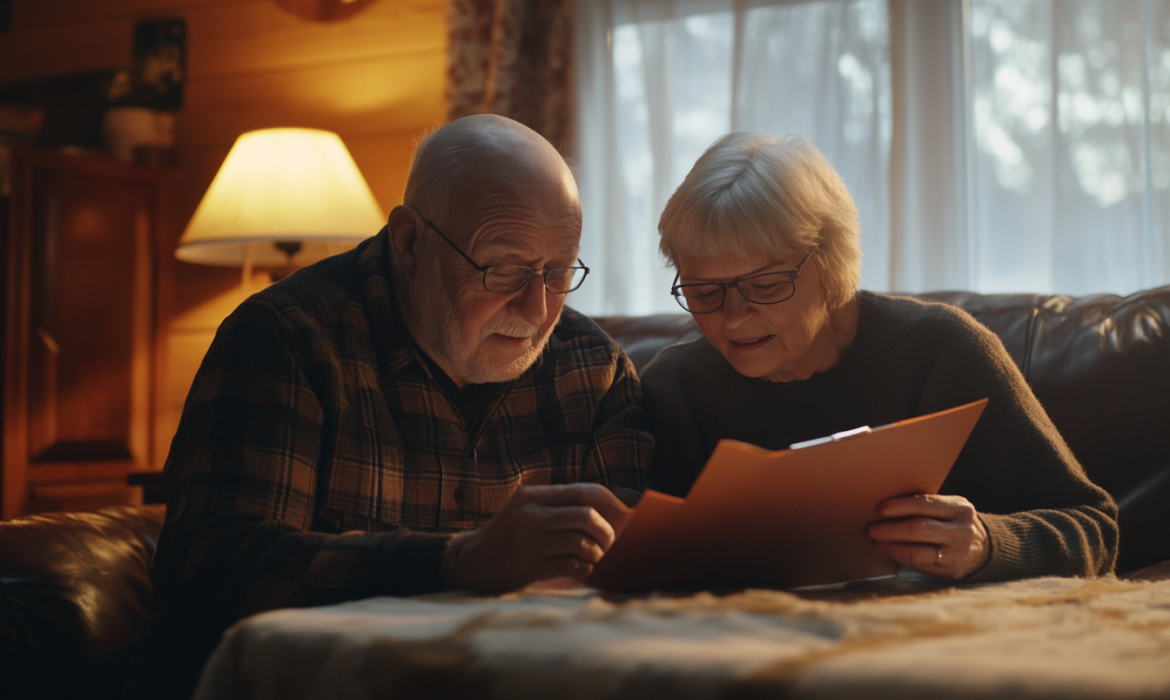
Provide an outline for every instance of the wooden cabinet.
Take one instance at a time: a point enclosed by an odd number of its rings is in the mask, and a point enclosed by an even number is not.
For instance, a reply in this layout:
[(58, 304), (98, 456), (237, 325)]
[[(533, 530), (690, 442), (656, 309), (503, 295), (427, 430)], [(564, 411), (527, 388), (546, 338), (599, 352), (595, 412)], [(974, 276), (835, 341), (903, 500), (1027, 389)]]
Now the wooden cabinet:
[(172, 292), (174, 237), (168, 226), (173, 173), (163, 170), (127, 164), (98, 156), (27, 152), (16, 154), (8, 213), (5, 262), (5, 321), (2, 516), (49, 510), (66, 510), (135, 502), (142, 496), (125, 482), (129, 473), (162, 469), (155, 418), (164, 376), (166, 308)]

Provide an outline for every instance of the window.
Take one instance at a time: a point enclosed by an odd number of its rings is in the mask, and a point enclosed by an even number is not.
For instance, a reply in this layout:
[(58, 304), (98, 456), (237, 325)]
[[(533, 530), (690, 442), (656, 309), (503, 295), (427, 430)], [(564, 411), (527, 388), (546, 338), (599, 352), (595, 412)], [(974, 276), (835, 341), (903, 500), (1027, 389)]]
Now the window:
[(886, 292), (955, 288), (980, 291), (1127, 292), (1170, 282), (1170, 211), (1164, 201), (1170, 185), (1170, 0), (822, 0), (814, 2), (762, 2), (703, 0), (600, 0), (578, 4), (578, 155), (585, 220), (583, 254), (600, 272), (571, 302), (594, 314), (672, 311), (668, 288), (673, 276), (657, 254), (657, 219), (666, 201), (706, 146), (731, 129), (780, 135), (796, 132), (810, 139), (839, 170), (860, 208), (865, 256), (861, 286)]

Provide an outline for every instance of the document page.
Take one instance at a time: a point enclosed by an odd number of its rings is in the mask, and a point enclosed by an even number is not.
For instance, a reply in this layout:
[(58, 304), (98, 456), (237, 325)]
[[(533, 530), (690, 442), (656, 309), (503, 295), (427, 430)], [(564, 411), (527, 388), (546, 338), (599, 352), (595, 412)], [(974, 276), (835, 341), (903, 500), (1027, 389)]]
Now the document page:
[(754, 587), (782, 588), (824, 584), (894, 574), (900, 567), (871, 547), (865, 526), (878, 519), (875, 507), (886, 498), (917, 493), (937, 493), (988, 401), (982, 401), (880, 427), (849, 431), (793, 449), (770, 451), (732, 440), (720, 441), (685, 500), (647, 490), (625, 530), (596, 567), (588, 583), (597, 588), (616, 591), (679, 590)]

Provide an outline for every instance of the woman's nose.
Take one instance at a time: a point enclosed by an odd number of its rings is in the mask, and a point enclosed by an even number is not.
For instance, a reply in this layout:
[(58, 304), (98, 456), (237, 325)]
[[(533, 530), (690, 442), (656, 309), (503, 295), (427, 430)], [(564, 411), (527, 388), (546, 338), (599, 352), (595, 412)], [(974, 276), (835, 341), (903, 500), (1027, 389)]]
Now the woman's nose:
[(736, 286), (728, 289), (725, 292), (724, 302), (721, 310), (725, 323), (729, 323), (733, 325), (751, 316), (755, 311), (754, 307), (743, 295)]

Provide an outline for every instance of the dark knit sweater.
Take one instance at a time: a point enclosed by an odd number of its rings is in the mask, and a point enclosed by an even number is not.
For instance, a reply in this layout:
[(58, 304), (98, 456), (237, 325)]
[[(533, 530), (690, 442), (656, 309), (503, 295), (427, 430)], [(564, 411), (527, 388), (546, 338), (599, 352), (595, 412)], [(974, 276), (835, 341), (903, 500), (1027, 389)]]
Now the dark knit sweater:
[(940, 491), (964, 496), (975, 505), (990, 535), (991, 553), (987, 564), (967, 579), (985, 581), (1043, 575), (1096, 575), (1113, 570), (1118, 537), (1116, 504), (1105, 491), (1091, 483), (998, 339), (966, 313), (946, 305), (860, 291), (859, 325), (854, 341), (834, 367), (807, 380), (775, 383), (740, 375), (705, 338), (665, 348), (643, 372), (642, 385), (655, 433), (655, 487), (676, 495), (686, 495), (719, 440), (729, 438), (773, 449), (864, 425), (877, 426), (946, 409), (987, 397), (990, 401)]

